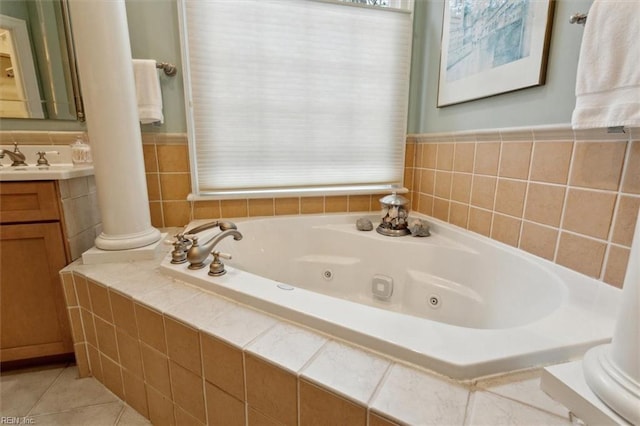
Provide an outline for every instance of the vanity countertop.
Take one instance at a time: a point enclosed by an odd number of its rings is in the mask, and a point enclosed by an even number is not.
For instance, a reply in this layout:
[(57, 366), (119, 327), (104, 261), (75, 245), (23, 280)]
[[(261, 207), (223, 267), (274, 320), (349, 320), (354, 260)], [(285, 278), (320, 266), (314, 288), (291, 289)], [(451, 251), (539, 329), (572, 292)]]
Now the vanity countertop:
[(58, 164), (45, 167), (31, 166), (21, 167), (16, 167), (4, 166), (0, 167), (0, 182), (11, 181), (28, 181), (51, 180), (64, 180), (79, 177), (89, 176), (94, 174), (93, 165), (83, 165), (81, 166), (69, 164)]

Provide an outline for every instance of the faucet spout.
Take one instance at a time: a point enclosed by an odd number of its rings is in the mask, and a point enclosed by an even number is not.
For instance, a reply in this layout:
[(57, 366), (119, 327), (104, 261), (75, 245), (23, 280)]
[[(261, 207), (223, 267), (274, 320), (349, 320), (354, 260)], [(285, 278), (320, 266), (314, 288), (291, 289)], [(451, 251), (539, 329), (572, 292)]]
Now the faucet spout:
[(191, 269), (199, 269), (205, 266), (204, 262), (219, 242), (228, 237), (231, 236), (237, 241), (243, 238), (242, 234), (236, 229), (227, 229), (212, 237), (209, 241), (202, 245), (200, 245), (196, 238), (187, 252), (187, 259), (190, 264), (188, 268)]
[(5, 149), (0, 150), (0, 159), (7, 155), (12, 161), (11, 167), (22, 166), (27, 166), (25, 161), (26, 157), (19, 149), (16, 142), (14, 144), (14, 151), (5, 150)]

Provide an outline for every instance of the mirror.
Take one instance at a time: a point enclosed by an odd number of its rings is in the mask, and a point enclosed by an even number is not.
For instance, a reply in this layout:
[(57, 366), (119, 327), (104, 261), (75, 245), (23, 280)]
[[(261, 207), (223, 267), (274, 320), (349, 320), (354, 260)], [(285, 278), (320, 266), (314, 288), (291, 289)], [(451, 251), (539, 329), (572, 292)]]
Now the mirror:
[(0, 117), (57, 120), (74, 120), (85, 121), (79, 86), (66, 0), (1, 0), (0, 5)]

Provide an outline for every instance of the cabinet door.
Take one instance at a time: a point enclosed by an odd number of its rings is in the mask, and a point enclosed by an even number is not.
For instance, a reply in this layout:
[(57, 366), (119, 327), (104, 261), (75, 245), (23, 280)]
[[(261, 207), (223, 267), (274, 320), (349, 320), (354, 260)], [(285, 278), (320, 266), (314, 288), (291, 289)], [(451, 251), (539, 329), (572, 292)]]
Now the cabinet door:
[(19, 223), (41, 221), (48, 221), (59, 220), (60, 216), (55, 186), (54, 181), (34, 181), (32, 182), (4, 182), (0, 183), (0, 223)]
[(60, 222), (11, 225), (0, 225), (0, 299), (2, 303), (0, 333), (0, 361), (9, 361), (69, 353), (73, 350), (67, 313), (63, 297), (63, 291), (58, 272), (64, 267), (66, 262)]

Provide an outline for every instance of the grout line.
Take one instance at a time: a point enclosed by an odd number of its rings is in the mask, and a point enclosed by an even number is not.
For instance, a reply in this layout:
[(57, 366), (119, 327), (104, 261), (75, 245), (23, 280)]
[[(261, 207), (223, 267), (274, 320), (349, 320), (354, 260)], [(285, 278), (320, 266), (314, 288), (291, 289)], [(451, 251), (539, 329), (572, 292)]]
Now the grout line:
[(31, 414), (33, 410), (44, 397), (48, 392), (54, 385), (54, 384), (58, 382), (66, 369), (70, 367), (70, 366), (71, 365), (67, 364), (65, 366), (55, 378), (51, 382), (49, 385), (31, 407), (28, 411), (24, 417), (36, 417)]
[(560, 222), (558, 225), (558, 235), (556, 239), (556, 243), (553, 257), (552, 261), (557, 264), (557, 259), (559, 251), (561, 237), (564, 230), (563, 226), (564, 224), (564, 219), (568, 202), (569, 190), (569, 183), (571, 179), (575, 158), (577, 146), (576, 145), (575, 136), (572, 145), (572, 149), (569, 166), (567, 173), (567, 182), (564, 197), (562, 209), (561, 208)]

